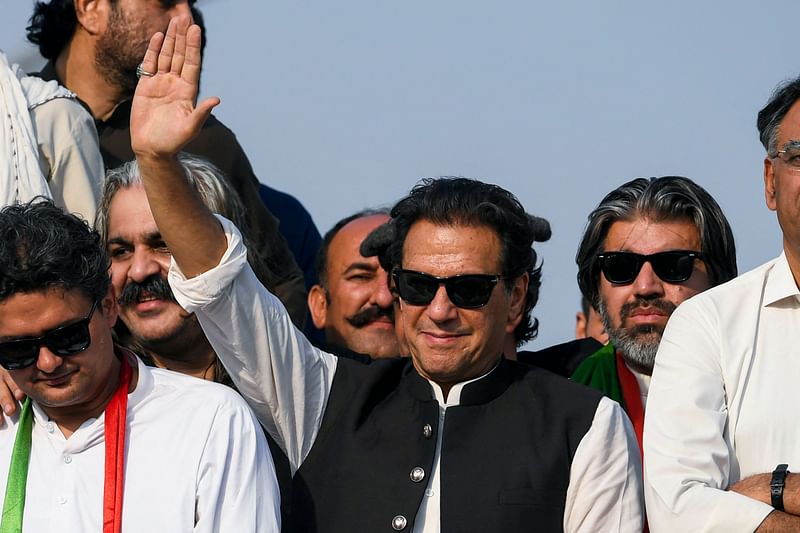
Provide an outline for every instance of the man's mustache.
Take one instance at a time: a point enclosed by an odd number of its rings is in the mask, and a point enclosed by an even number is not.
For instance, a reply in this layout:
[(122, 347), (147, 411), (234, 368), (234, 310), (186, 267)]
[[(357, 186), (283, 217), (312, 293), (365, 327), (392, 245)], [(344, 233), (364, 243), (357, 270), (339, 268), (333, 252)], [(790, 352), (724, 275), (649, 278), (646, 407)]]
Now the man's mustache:
[(363, 309), (354, 315), (346, 318), (347, 321), (353, 326), (357, 328), (364, 327), (381, 317), (386, 317), (394, 323), (394, 307), (383, 308), (375, 305), (371, 305)]
[(142, 282), (129, 281), (124, 287), (118, 299), (118, 304), (122, 306), (137, 303), (143, 299), (152, 297), (177, 302), (167, 281), (159, 275), (156, 274), (147, 278)]
[(673, 313), (677, 306), (668, 300), (657, 298), (649, 299), (640, 297), (632, 302), (628, 302), (621, 307), (620, 314), (621, 321), (623, 322), (636, 310), (640, 309), (653, 308), (663, 312), (669, 317)]

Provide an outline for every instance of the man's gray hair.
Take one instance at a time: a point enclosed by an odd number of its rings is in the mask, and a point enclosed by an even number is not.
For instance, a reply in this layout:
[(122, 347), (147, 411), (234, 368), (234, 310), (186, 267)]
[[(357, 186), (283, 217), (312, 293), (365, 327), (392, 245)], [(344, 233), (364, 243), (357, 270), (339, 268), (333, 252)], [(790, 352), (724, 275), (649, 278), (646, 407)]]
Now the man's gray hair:
[(599, 269), (597, 254), (604, 251), (605, 240), (611, 225), (617, 221), (631, 221), (642, 217), (657, 222), (684, 220), (692, 222), (698, 230), (701, 243), (701, 248), (712, 286), (728, 281), (737, 275), (735, 245), (732, 230), (719, 205), (707, 191), (688, 178), (673, 176), (656, 178), (638, 178), (624, 184), (607, 195), (589, 216), (585, 231), (576, 256), (578, 268), (578, 283), (583, 294), (597, 310), (599, 299)]
[[(240, 229), (245, 228), (245, 211), (242, 203), (238, 195), (217, 167), (205, 159), (186, 153), (181, 153), (178, 157), (187, 179), (198, 192), (205, 205), (211, 212), (219, 214), (231, 220)], [(108, 239), (108, 220), (111, 203), (114, 197), (120, 190), (143, 185), (142, 180), (136, 160), (132, 160), (118, 167), (107, 171), (99, 208), (96, 216), (95, 227), (105, 243)]]

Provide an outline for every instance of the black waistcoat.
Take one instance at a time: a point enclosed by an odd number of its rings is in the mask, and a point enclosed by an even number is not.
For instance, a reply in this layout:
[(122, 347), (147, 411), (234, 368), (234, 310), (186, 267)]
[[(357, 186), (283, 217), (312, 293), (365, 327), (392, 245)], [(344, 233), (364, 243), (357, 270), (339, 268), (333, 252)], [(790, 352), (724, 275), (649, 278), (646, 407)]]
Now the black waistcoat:
[[(441, 529), (442, 533), (471, 532), (561, 531), (571, 463), (577, 447), (591, 425), (601, 394), (544, 370), (503, 360), (489, 376), (463, 387), (460, 406), (447, 408), (441, 452)], [(429, 480), (439, 428), (438, 404), (433, 396), (430, 384), (415, 372), (409, 360), (377, 361), (367, 364), (340, 357), (322, 425), (312, 450), (294, 477), (292, 503), (293, 531), (361, 533), (411, 531)]]

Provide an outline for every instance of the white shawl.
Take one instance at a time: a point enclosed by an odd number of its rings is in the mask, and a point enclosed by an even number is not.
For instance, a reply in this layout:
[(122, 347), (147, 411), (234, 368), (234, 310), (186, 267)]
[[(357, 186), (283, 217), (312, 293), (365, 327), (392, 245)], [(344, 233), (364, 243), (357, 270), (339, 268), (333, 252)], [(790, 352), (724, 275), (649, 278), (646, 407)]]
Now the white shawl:
[(59, 85), (55, 81), (47, 82), (36, 77), (26, 75), (18, 65), (9, 65), (6, 55), (0, 50), (0, 206), (28, 201), (37, 196), (53, 197), (39, 165), (39, 153), (29, 110), (54, 98), (64, 97), (75, 98), (74, 94)]

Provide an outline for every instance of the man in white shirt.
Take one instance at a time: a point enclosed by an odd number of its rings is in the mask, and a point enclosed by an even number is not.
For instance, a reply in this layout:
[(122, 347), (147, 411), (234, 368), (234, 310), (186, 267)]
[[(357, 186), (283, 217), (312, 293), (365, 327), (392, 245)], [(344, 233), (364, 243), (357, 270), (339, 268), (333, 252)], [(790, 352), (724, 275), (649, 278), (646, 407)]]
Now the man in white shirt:
[(0, 529), (7, 531), (101, 531), (104, 523), (113, 523), (113, 531), (279, 531), (277, 486), (265, 439), (252, 414), (240, 397), (228, 388), (167, 371), (148, 368), (130, 352), (114, 345), (110, 330), (117, 318), (117, 306), (108, 273), (109, 262), (96, 233), (77, 217), (65, 214), (49, 201), (5, 207), (0, 214), (0, 363), (27, 397), (20, 412), (0, 428), (0, 494), (5, 494)]
[(767, 152), (764, 162), (765, 197), (768, 208), (776, 211), (783, 234), (783, 252), (778, 258), (686, 302), (671, 316), (656, 358), (645, 424), (646, 500), (651, 531), (800, 531), (800, 485), (795, 474), (785, 473), (800, 464), (800, 424), (794, 411), (798, 374), (797, 333), (800, 322), (800, 292), (797, 284), (800, 270), (800, 78), (779, 87), (757, 118), (760, 138)]
[(541, 370), (506, 361), (501, 357), (505, 336), (530, 315), (522, 312), (532, 257), (533, 230), (528, 216), (514, 196), (501, 188), (466, 179), (443, 179), (424, 182), (392, 210), (398, 229), (396, 283), (400, 297), (399, 315), (412, 358), (364, 362), (337, 357), (314, 348), (292, 325), (281, 304), (257, 282), (246, 262), (246, 250), (235, 227), (210, 213), (184, 180), (175, 156), (220, 100), (211, 98), (195, 103), (199, 65), (200, 30), (184, 18), (172, 19), (166, 35), (154, 35), (142, 66), (144, 73), (135, 94), (131, 119), (131, 135), (153, 216), (174, 258), (168, 279), (182, 307), (196, 313), (211, 344), (262, 423), (285, 449), (295, 473), (291, 520), (298, 531), (531, 531), (641, 531), (638, 453), (629, 422), (618, 405), (595, 392)]

